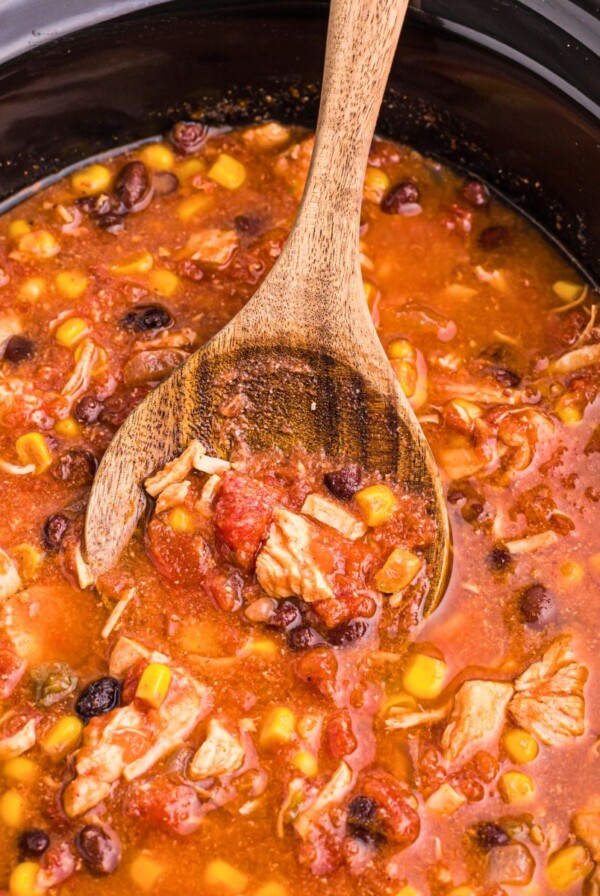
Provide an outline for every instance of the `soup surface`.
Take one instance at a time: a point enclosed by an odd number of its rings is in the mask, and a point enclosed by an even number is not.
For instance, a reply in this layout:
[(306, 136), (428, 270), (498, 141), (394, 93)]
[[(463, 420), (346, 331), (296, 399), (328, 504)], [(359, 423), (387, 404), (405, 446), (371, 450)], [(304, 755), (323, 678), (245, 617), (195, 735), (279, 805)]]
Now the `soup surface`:
[[(169, 138), (77, 171), (28, 199), (0, 220), (0, 887), (14, 896), (42, 894), (200, 893), (217, 896), (426, 896), (600, 892), (600, 789), (598, 659), (600, 334), (593, 292), (529, 223), (473, 182), (406, 148), (376, 139), (366, 175), (361, 243), (365, 298), (396, 374), (425, 430), (445, 479), (455, 550), (452, 578), (442, 606), (425, 622), (422, 617), (432, 525), (420, 499), (341, 458), (249, 454), (241, 445), (228, 461), (208, 456), (197, 442), (146, 483), (151, 510), (115, 569), (92, 584), (78, 548), (94, 468), (122, 420), (154, 386), (243, 307), (279, 255), (297, 209), (313, 146), (309, 132), (269, 123), (242, 130), (209, 132), (200, 124), (177, 124)], [(243, 405), (224, 411), (243, 417)]]

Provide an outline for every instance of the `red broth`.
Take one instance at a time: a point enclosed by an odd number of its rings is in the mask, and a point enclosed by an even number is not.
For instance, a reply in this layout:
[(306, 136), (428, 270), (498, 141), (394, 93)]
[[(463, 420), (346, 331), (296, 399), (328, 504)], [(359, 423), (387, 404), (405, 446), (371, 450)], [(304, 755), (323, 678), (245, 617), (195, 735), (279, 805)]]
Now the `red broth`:
[[(600, 573), (598, 490), (600, 343), (595, 292), (533, 226), (484, 188), (405, 147), (376, 139), (367, 169), (361, 242), (365, 296), (389, 359), (428, 436), (445, 480), (454, 538), (453, 575), (443, 605), (425, 622), (419, 612), (427, 585), (423, 552), (433, 533), (424, 506), (396, 485), (348, 468), (348, 459), (276, 454), (253, 457), (240, 448), (230, 470), (201, 461), (177, 475), (114, 569), (91, 588), (80, 588), (76, 551), (94, 468), (121, 422), (149, 390), (228, 321), (252, 294), (276, 260), (294, 219), (310, 157), (312, 137), (302, 129), (271, 125), (224, 132), (179, 126), (170, 138), (95, 164), (47, 187), (5, 215), (0, 224), (0, 690), (0, 887), (16, 896), (56, 891), (67, 894), (197, 893), (219, 896), (342, 896), (452, 896), (597, 892), (595, 862), (600, 859), (596, 598)], [(288, 552), (271, 577), (262, 571), (282, 512), (309, 535), (304, 579)], [(392, 493), (390, 515), (375, 524), (361, 492), (373, 487)], [(309, 494), (334, 507), (329, 526), (305, 509)], [(397, 549), (394, 587), (376, 577)], [(179, 715), (165, 747), (166, 714)]]

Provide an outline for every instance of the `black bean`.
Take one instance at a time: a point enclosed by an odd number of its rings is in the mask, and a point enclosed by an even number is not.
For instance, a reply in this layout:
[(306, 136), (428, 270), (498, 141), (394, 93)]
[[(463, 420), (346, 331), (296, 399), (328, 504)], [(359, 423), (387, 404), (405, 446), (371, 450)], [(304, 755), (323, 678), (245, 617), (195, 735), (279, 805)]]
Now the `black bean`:
[(543, 585), (537, 583), (528, 587), (521, 591), (518, 597), (518, 604), (521, 616), (525, 623), (532, 625), (546, 625), (551, 619), (555, 610), (554, 600)]
[(490, 194), (488, 188), (480, 181), (474, 179), (466, 181), (461, 190), (462, 194), (469, 204), (476, 208), (482, 208), (488, 206), (490, 199)]
[(75, 711), (78, 716), (85, 721), (97, 716), (105, 714), (119, 705), (121, 694), (121, 684), (117, 679), (110, 677), (103, 677), (89, 684), (80, 695), (75, 704)]
[(381, 210), (388, 214), (401, 214), (404, 206), (419, 203), (420, 199), (420, 192), (416, 183), (410, 180), (405, 180), (393, 186), (382, 200), (381, 205)]
[(97, 397), (90, 395), (85, 395), (76, 404), (73, 413), (76, 420), (83, 424), (90, 425), (96, 423), (100, 417), (104, 407), (103, 404)]
[(297, 651), (310, 649), (323, 643), (323, 640), (317, 631), (307, 624), (303, 624), (291, 630), (288, 635), (288, 644), (291, 649)]
[(152, 330), (159, 330), (166, 329), (172, 326), (174, 321), (168, 310), (162, 306), (158, 305), (139, 305), (127, 313), (121, 318), (120, 323), (121, 328), (130, 332), (144, 332)]
[(485, 250), (492, 251), (505, 246), (511, 242), (510, 234), (506, 227), (499, 225), (486, 228), (479, 234), (478, 241), (479, 246)]
[(334, 646), (340, 648), (349, 647), (357, 641), (364, 637), (368, 630), (368, 625), (363, 619), (353, 619), (348, 622), (342, 623), (330, 630), (327, 637), (328, 642)]
[(504, 572), (510, 570), (513, 565), (513, 558), (508, 548), (504, 545), (498, 542), (487, 555), (487, 562), (491, 569), (496, 572)]
[(346, 466), (328, 473), (324, 474), (324, 483), (331, 494), (343, 500), (351, 500), (355, 493), (359, 490), (362, 479), (362, 472), (360, 466), (356, 463), (351, 463)]
[(470, 830), (471, 835), (479, 847), (486, 851), (498, 846), (506, 845), (510, 840), (510, 838), (504, 829), (498, 824), (494, 822), (482, 821), (473, 826)]
[(121, 847), (115, 836), (98, 825), (90, 824), (82, 828), (76, 836), (75, 843), (77, 850), (88, 870), (96, 874), (103, 875), (113, 873), (118, 866), (121, 854)]
[(182, 121), (175, 124), (170, 134), (170, 140), (177, 152), (183, 155), (191, 154), (198, 151), (202, 146), (206, 140), (209, 132), (207, 126), (200, 122), (188, 122)]
[(82, 485), (90, 483), (93, 479), (97, 468), (97, 459), (89, 450), (80, 448), (69, 449), (61, 453), (52, 469), (52, 475), (58, 480)]
[(235, 227), (238, 232), (256, 236), (261, 230), (261, 223), (258, 218), (242, 214), (235, 216), (234, 223)]
[(492, 365), (490, 371), (495, 380), (504, 387), (509, 388), (515, 388), (521, 383), (521, 376), (514, 371)]
[(116, 213), (108, 213), (95, 219), (97, 225), (102, 229), (112, 234), (118, 233), (124, 230), (125, 224), (122, 216)]
[(369, 797), (362, 795), (357, 795), (350, 803), (348, 807), (348, 820), (363, 824), (372, 820), (377, 809), (377, 804)]
[(148, 205), (152, 197), (153, 189), (148, 170), (142, 161), (131, 161), (122, 167), (115, 180), (114, 191), (116, 195), (128, 211), (140, 211)]
[(152, 177), (152, 184), (155, 194), (159, 196), (169, 195), (175, 192), (179, 185), (179, 180), (174, 173), (167, 171), (162, 171), (158, 172), (155, 172)]
[(23, 336), (17, 335), (12, 335), (5, 344), (3, 359), (15, 364), (33, 357), (35, 349), (34, 344), (31, 340)]
[(70, 527), (70, 521), (63, 513), (52, 513), (46, 520), (43, 527), (43, 540), (46, 547), (52, 551), (58, 551)]
[(299, 624), (302, 618), (299, 608), (295, 604), (290, 601), (279, 601), (273, 615), (268, 619), (268, 624), (277, 628), (287, 630)]
[(457, 504), (462, 500), (466, 500), (467, 495), (464, 489), (460, 487), (455, 485), (451, 485), (448, 490), (447, 495), (447, 499), (450, 504)]
[(30, 829), (22, 832), (18, 841), (18, 848), (23, 858), (33, 859), (41, 857), (46, 851), (50, 844), (50, 838), (47, 832), (41, 829)]

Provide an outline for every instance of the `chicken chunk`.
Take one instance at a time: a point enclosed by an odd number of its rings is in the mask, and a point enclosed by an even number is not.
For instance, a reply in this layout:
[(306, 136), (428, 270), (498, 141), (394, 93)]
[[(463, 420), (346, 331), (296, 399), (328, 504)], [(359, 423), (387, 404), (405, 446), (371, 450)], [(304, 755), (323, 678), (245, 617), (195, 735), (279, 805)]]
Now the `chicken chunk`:
[(577, 660), (570, 644), (571, 636), (562, 636), (553, 642), (538, 662), (532, 664), (515, 682), (516, 693), (509, 705), (509, 710), (517, 724), (537, 737), (545, 744), (552, 746), (567, 742), (570, 737), (583, 735), (585, 727), (585, 703), (583, 688), (588, 676), (587, 668)]
[(294, 823), (294, 828), (303, 840), (307, 840), (313, 827), (324, 814), (334, 807), (340, 805), (353, 788), (353, 774), (349, 766), (342, 761), (326, 784), (316, 794), (308, 806), (297, 817)]
[(21, 589), (22, 585), (19, 574), (15, 565), (7, 553), (0, 548), (0, 601), (3, 601), (10, 597)]
[(303, 517), (280, 506), (275, 510), (274, 519), (267, 541), (258, 555), (256, 563), (256, 573), (260, 585), (269, 596), (277, 598), (297, 596), (308, 602), (334, 599), (333, 591), (313, 553), (313, 545), (318, 543), (318, 531), (315, 526)]
[(36, 719), (29, 719), (17, 732), (13, 734), (0, 739), (0, 761), (6, 761), (18, 757), (33, 747), (36, 741)]
[(126, 636), (121, 636), (117, 641), (112, 651), (110, 659), (109, 668), (110, 674), (116, 677), (123, 677), (128, 670), (141, 660), (160, 662), (167, 662), (168, 658), (164, 654), (150, 650), (138, 642)]
[(454, 705), (449, 722), (442, 735), (442, 745), (446, 759), (452, 763), (465, 752), (471, 753), (498, 738), (505, 721), (506, 710), (514, 691), (511, 683), (480, 680), (472, 680), (464, 683), (456, 693)]
[(309, 494), (304, 502), (301, 512), (312, 517), (318, 521), (335, 529), (343, 536), (351, 540), (355, 540), (365, 535), (367, 531), (367, 526), (351, 512), (332, 501), (317, 494)]
[(67, 787), (64, 794), (64, 808), (70, 818), (88, 811), (109, 795), (112, 785), (120, 778), (131, 781), (143, 774), (177, 747), (191, 734), (197, 723), (209, 713), (212, 707), (212, 695), (209, 689), (195, 680), (180, 668), (171, 667), (171, 680), (167, 696), (159, 709), (153, 709), (137, 699), (104, 715), (93, 718), (85, 730), (83, 745), (76, 755), (75, 762), (76, 777)]
[(451, 815), (463, 806), (467, 801), (465, 796), (445, 781), (436, 791), (430, 795), (425, 804), (428, 809), (438, 815), (447, 816)]
[(214, 719), (209, 722), (207, 738), (197, 751), (192, 759), (188, 769), (190, 777), (197, 780), (204, 780), (208, 778), (232, 774), (243, 765), (245, 758), (245, 750), (240, 740), (228, 731), (222, 723)]
[(167, 463), (163, 468), (146, 479), (144, 485), (147, 492), (150, 496), (156, 498), (167, 487), (173, 484), (182, 482), (192, 471), (206, 453), (204, 446), (197, 440), (193, 440), (178, 457)]
[(156, 513), (159, 514), (168, 510), (184, 502), (190, 487), (190, 481), (186, 479), (181, 482), (174, 482), (164, 488), (158, 496), (156, 506)]
[(209, 265), (223, 268), (228, 263), (239, 246), (238, 234), (233, 230), (208, 228), (191, 235), (180, 256)]

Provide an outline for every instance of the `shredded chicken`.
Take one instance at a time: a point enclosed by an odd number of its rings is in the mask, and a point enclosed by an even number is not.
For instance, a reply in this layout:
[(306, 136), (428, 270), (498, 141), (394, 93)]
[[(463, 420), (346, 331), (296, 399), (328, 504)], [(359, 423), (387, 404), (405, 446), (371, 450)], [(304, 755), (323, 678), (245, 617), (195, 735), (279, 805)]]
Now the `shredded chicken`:
[(214, 474), (208, 478), (204, 485), (199, 499), (196, 503), (195, 508), (201, 515), (207, 518), (211, 515), (214, 501), (222, 481), (220, 476)]
[(128, 669), (132, 667), (141, 660), (160, 662), (166, 662), (168, 659), (164, 654), (150, 650), (138, 642), (126, 636), (121, 636), (117, 641), (112, 651), (110, 659), (109, 668), (110, 674), (116, 677), (120, 678), (124, 676)]
[(85, 729), (83, 744), (75, 758), (76, 777), (67, 787), (64, 794), (64, 805), (67, 816), (74, 817), (88, 811), (108, 796), (112, 786), (121, 776), (127, 781), (131, 781), (143, 774), (185, 741), (200, 720), (208, 714), (212, 707), (212, 694), (208, 688), (195, 680), (183, 669), (171, 666), (171, 679), (167, 696), (159, 709), (153, 709), (137, 699), (104, 715), (93, 718)]
[(22, 728), (13, 735), (0, 739), (0, 761), (6, 761), (18, 757), (33, 747), (36, 741), (36, 723), (35, 719), (29, 719)]
[(209, 722), (207, 738), (194, 755), (188, 768), (188, 772), (191, 778), (199, 780), (233, 774), (243, 765), (245, 757), (245, 751), (240, 739), (231, 734), (218, 720), (214, 719)]
[(23, 326), (22, 321), (19, 315), (12, 311), (3, 311), (0, 315), (0, 357), (2, 357), (4, 346), (10, 337), (14, 335), (20, 335), (23, 331)]
[(570, 636), (562, 636), (553, 642), (540, 661), (532, 664), (515, 682), (516, 693), (509, 705), (509, 711), (519, 725), (540, 739), (544, 743), (551, 746), (563, 744), (571, 737), (583, 735), (585, 727), (585, 704), (583, 688), (588, 676), (588, 671), (582, 663), (578, 662), (570, 645)]
[(261, 586), (269, 596), (280, 598), (295, 596), (301, 597), (307, 602), (332, 599), (334, 594), (323, 572), (319, 567), (312, 554), (312, 544), (317, 542), (319, 534), (315, 526), (303, 517), (279, 506), (274, 512), (274, 520), (267, 540), (256, 560), (256, 575)]
[(226, 266), (239, 246), (239, 240), (237, 234), (234, 230), (208, 228), (192, 234), (183, 250), (179, 253), (179, 257), (190, 258), (191, 260), (219, 267)]
[(205, 455), (199, 459), (195, 467), (196, 471), (211, 475), (219, 475), (227, 471), (231, 468), (231, 464), (227, 461), (220, 458)]
[(556, 361), (553, 366), (553, 371), (560, 375), (564, 375), (572, 373), (584, 367), (600, 363), (600, 343), (596, 343), (577, 348), (565, 354)]
[(136, 341), (135, 351), (140, 351), (167, 348), (185, 348), (193, 345), (197, 337), (196, 332), (190, 328), (184, 328), (176, 330), (167, 330), (150, 339)]
[(92, 339), (85, 339), (82, 344), (79, 357), (67, 382), (63, 388), (61, 393), (66, 400), (67, 406), (69, 410), (80, 397), (88, 391), (91, 382), (93, 369), (97, 362), (98, 358), (98, 349)]
[(21, 580), (16, 566), (6, 552), (0, 548), (0, 601), (4, 600), (21, 590), (22, 586)]
[(514, 691), (513, 687), (510, 683), (481, 680), (473, 680), (463, 683), (457, 692), (449, 722), (442, 735), (442, 747), (447, 760), (453, 762), (465, 752), (474, 752), (498, 738), (504, 725), (506, 710)]
[(129, 588), (115, 605), (106, 622), (102, 630), (101, 635), (102, 639), (107, 639), (112, 633), (115, 628), (119, 623), (123, 615), (136, 593), (136, 588)]
[(145, 488), (149, 495), (156, 498), (165, 488), (175, 483), (179, 483), (189, 475), (206, 453), (204, 446), (197, 440), (193, 440), (180, 455), (169, 462), (160, 470), (145, 480)]
[(440, 788), (430, 795), (425, 804), (429, 810), (439, 815), (448, 816), (452, 814), (462, 807), (467, 801), (465, 796), (446, 782), (441, 785)]
[(521, 538), (505, 541), (505, 545), (512, 555), (524, 553), (531, 553), (538, 550), (552, 546), (558, 542), (559, 537), (554, 530), (548, 530), (543, 532)]
[(345, 762), (341, 762), (329, 781), (317, 793), (308, 807), (302, 810), (294, 822), (294, 828), (303, 840), (307, 839), (314, 824), (326, 813), (332, 808), (341, 804), (353, 787), (353, 774), (350, 768)]
[(80, 588), (83, 590), (90, 588), (94, 583), (94, 578), (88, 565), (84, 559), (82, 554), (81, 545), (77, 544), (74, 555), (76, 571)]
[(385, 724), (386, 730), (403, 730), (423, 725), (434, 724), (446, 718), (450, 710), (450, 703), (446, 703), (441, 706), (428, 709), (411, 710), (401, 706), (393, 706), (389, 709)]
[(304, 502), (301, 512), (335, 529), (343, 536), (348, 539), (355, 540), (365, 535), (368, 527), (352, 513), (335, 502), (316, 494), (309, 494)]
[(160, 493), (157, 500), (155, 512), (159, 514), (183, 503), (186, 497), (190, 487), (190, 481), (186, 479), (181, 482), (174, 482), (164, 488)]
[(244, 131), (242, 135), (244, 142), (253, 147), (264, 151), (273, 150), (281, 148), (290, 140), (290, 129), (276, 122), (269, 122), (264, 124), (249, 128)]

